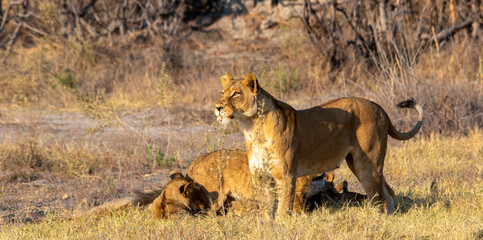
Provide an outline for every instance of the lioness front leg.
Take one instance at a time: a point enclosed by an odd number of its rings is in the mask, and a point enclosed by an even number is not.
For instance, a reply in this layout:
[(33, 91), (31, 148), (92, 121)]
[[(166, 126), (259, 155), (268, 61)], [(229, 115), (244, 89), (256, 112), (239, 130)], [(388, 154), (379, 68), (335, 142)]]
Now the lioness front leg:
[(293, 174), (285, 174), (281, 179), (277, 179), (277, 192), (278, 198), (277, 217), (285, 215), (292, 212), (292, 208), (294, 203), (295, 187), (296, 183), (296, 179)]

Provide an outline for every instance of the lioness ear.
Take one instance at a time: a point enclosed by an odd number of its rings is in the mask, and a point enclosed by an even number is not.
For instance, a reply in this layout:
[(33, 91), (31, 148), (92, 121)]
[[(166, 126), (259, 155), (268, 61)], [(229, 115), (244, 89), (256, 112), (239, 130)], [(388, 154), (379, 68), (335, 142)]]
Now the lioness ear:
[(165, 191), (163, 191), (159, 197), (154, 200), (151, 209), (152, 207), (152, 211), (156, 218), (160, 218), (162, 217), (164, 218), (166, 214), (166, 201)]
[(340, 192), (345, 193), (349, 192), (348, 191), (348, 182), (346, 181), (344, 181), (341, 183), (336, 187), (335, 188), (336, 191), (340, 193)]
[(326, 173), (324, 173), (324, 180), (325, 178), (326, 182), (331, 182), (329, 183), (333, 182), (334, 178), (334, 175), (330, 172)]
[(176, 178), (184, 178), (183, 174), (179, 171), (178, 170), (174, 170), (170, 172), (170, 179), (172, 180)]
[(242, 82), (242, 84), (250, 88), (251, 91), (256, 94), (258, 91), (259, 87), (258, 82), (255, 76), (251, 73), (249, 74), (247, 74)]
[(180, 194), (182, 194), (183, 195), (186, 190), (186, 185), (188, 184), (183, 184), (185, 185), (180, 186), (179, 190)]
[(191, 186), (192, 184), (193, 183), (188, 183), (183, 185), (179, 188), (179, 190), (180, 194), (185, 197), (186, 197), (186, 194), (188, 194), (189, 188), (193, 186)]
[(223, 87), (225, 87), (229, 82), (233, 80), (233, 77), (228, 73), (225, 74), (225, 75), (221, 77), (221, 79)]

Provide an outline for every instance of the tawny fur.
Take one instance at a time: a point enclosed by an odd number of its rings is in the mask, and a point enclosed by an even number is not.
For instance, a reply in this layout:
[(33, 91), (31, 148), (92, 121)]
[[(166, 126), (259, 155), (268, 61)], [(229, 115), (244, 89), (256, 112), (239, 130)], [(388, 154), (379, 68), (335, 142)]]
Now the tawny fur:
[(185, 214), (189, 214), (194, 215), (209, 210), (210, 204), (206, 191), (199, 184), (195, 183), (192, 180), (186, 179), (180, 172), (174, 171), (170, 173), (171, 181), (164, 187), (156, 190), (140, 191), (136, 191), (134, 197), (127, 197), (111, 201), (92, 208), (85, 212), (68, 217), (68, 219), (76, 219), (84, 217), (96, 217), (104, 215), (117, 210), (121, 210), (129, 207), (138, 206), (146, 206), (152, 204), (151, 208), (154, 216), (158, 218), (163, 218), (170, 217), (174, 215)]
[[(74, 216), (73, 218), (104, 215), (115, 210), (119, 210), (134, 206), (146, 206), (152, 203), (151, 209), (156, 217), (160, 218), (171, 217), (178, 214), (195, 214), (207, 210), (220, 211), (222, 208), (229, 209), (235, 200), (246, 202), (253, 201), (253, 186), (248, 164), (248, 158), (246, 152), (238, 150), (222, 150), (205, 154), (195, 159), (188, 168), (186, 179), (180, 172), (174, 171), (170, 173), (171, 180), (164, 188), (146, 191), (136, 191), (134, 197), (128, 197), (111, 201), (90, 209), (86, 212)], [(311, 185), (313, 177), (307, 176), (297, 180), (297, 197), (298, 201), (293, 204), (296, 211), (303, 211), (304, 208), (303, 203), (308, 196), (318, 194), (327, 190), (333, 186), (325, 184), (325, 180), (321, 181), (317, 179), (315, 187)], [(195, 189), (183, 195), (179, 190), (181, 186), (187, 186), (188, 184)]]
[(176, 216), (183, 214), (189, 214), (191, 215), (202, 214), (210, 209), (210, 202), (208, 198), (207, 193), (202, 186), (197, 183), (185, 178), (182, 174), (171, 174), (172, 179), (165, 187), (159, 196), (155, 199), (151, 208), (154, 216), (157, 218), (164, 218)]
[[(245, 201), (254, 200), (252, 178), (249, 171), (248, 158), (246, 152), (238, 150), (222, 150), (210, 153), (199, 157), (192, 162), (187, 172), (188, 178), (202, 185), (209, 193), (210, 199), (212, 203), (211, 209), (218, 210), (224, 207), (229, 208), (234, 200)], [(297, 180), (296, 200), (294, 204), (294, 210), (298, 212), (303, 211), (303, 197), (308, 191), (313, 178), (312, 176), (305, 176)]]
[(407, 133), (402, 133), (395, 129), (387, 114), (379, 105), (366, 99), (350, 97), (334, 100), (319, 106), (303, 110), (295, 110), (289, 105), (276, 99), (260, 87), (258, 81), (253, 74), (246, 75), (244, 79), (233, 79), (228, 73), (222, 77), (223, 90), (219, 99), (216, 104), (216, 114), (219, 122), (226, 123), (233, 119), (239, 122), (243, 130), (248, 157), (250, 170), (253, 174), (260, 168), (268, 165), (268, 169), (279, 185), (277, 215), (283, 215), (291, 212), (294, 200), (296, 179), (303, 176), (318, 174), (332, 170), (338, 167), (345, 158), (349, 167), (361, 183), (368, 197), (378, 202), (383, 202), (389, 214), (395, 210), (394, 192), (385, 181), (383, 174), (383, 168), (387, 145), (387, 135), (399, 140), (405, 140), (414, 136), (422, 126), (423, 116), (422, 107), (413, 100), (404, 101), (398, 106), (418, 109), (419, 119), (415, 127)]

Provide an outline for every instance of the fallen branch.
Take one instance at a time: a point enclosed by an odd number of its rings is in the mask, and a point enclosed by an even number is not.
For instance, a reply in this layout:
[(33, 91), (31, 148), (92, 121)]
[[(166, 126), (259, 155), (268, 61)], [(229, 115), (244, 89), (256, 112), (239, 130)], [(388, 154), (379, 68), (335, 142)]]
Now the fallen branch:
[(421, 41), (425, 43), (433, 43), (438, 44), (444, 40), (446, 40), (451, 37), (459, 31), (463, 29), (469, 28), (472, 25), (473, 21), (471, 18), (471, 20), (467, 20), (451, 28), (443, 30), (434, 36), (429, 35), (423, 36), (421, 37)]

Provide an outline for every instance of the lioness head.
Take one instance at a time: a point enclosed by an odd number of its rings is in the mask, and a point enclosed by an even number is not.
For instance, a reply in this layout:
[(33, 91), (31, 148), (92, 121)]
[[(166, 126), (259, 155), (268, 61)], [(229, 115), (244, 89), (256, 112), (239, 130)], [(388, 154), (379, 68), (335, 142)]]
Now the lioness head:
[(310, 182), (309, 188), (307, 192), (309, 196), (311, 196), (319, 194), (325, 192), (330, 191), (335, 188), (334, 187), (334, 183), (333, 182), (334, 178), (333, 174), (331, 172), (327, 173), (323, 173), (323, 174), (312, 179), (311, 184)]
[(216, 104), (216, 109), (215, 113), (218, 121), (224, 124), (228, 123), (232, 119), (236, 119), (240, 120), (244, 118), (251, 118), (257, 114), (257, 96), (261, 90), (257, 80), (253, 74), (246, 75), (244, 79), (234, 79), (230, 74), (226, 73), (221, 79), (223, 87), (220, 98)]
[(152, 210), (154, 215), (158, 218), (162, 217), (164, 218), (176, 214), (186, 214), (195, 215), (201, 213), (210, 209), (210, 202), (206, 193), (198, 183), (189, 180), (180, 173), (171, 173), (171, 181), (167, 184), (159, 197), (154, 201)]

